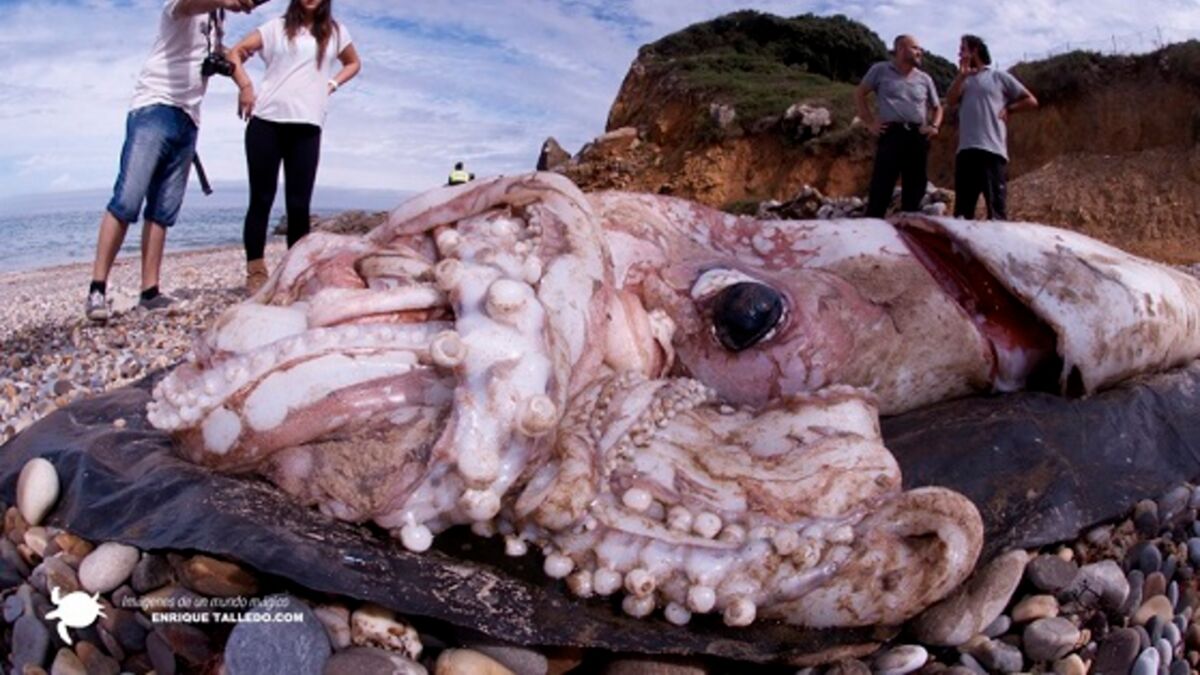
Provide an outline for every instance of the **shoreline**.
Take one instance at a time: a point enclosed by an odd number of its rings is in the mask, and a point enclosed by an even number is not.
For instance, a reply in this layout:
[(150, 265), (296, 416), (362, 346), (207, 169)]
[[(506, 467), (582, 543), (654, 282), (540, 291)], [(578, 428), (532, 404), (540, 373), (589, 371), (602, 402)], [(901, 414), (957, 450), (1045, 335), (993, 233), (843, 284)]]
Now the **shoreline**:
[[(141, 268), (137, 254), (118, 258), (109, 279), (109, 298), (114, 315), (106, 325), (92, 324), (82, 314), (92, 266), (90, 262), (48, 266), (31, 270), (0, 273), (0, 291), (8, 302), (0, 303), (0, 444), (39, 419), (74, 400), (127, 385), (150, 372), (178, 362), (190, 351), (193, 342), (225, 308), (243, 299), (245, 265), (241, 245), (169, 252), (163, 258), (161, 290), (175, 302), (165, 309), (150, 312), (137, 307)], [(285, 244), (278, 240), (267, 245), (267, 264), (273, 268), (283, 256)]]

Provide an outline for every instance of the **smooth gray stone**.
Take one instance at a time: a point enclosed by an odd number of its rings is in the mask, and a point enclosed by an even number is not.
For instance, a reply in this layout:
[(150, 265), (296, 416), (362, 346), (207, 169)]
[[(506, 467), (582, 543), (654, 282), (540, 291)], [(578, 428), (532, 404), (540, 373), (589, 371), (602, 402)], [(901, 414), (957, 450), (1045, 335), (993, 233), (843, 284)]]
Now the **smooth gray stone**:
[(288, 673), (294, 675), (321, 675), (332, 652), (327, 633), (319, 619), (305, 603), (289, 595), (273, 595), (266, 598), (276, 608), (262, 611), (300, 613), (304, 619), (298, 622), (276, 623), (240, 622), (231, 632), (225, 648), (225, 666), (228, 675), (256, 675), (269, 672)]

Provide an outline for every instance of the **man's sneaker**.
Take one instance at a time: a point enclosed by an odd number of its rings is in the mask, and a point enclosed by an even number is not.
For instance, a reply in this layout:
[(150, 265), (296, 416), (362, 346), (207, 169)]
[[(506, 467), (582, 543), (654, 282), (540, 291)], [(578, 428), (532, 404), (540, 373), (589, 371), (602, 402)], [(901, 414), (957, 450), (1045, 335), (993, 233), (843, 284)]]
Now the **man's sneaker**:
[(105, 323), (109, 320), (110, 312), (109, 307), (104, 293), (97, 290), (89, 292), (85, 308), (85, 313), (88, 319), (94, 322), (101, 323)]
[(163, 309), (171, 305), (174, 301), (170, 297), (160, 294), (148, 300), (140, 300), (137, 306), (148, 311)]

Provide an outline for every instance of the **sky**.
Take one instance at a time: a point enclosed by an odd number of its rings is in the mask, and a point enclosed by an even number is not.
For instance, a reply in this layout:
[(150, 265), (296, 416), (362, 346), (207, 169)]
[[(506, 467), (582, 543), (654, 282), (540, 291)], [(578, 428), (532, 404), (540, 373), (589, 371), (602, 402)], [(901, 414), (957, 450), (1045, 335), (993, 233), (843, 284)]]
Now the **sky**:
[[(407, 192), (441, 185), (453, 162), (461, 160), (478, 175), (509, 174), (532, 169), (543, 141), (552, 135), (571, 153), (603, 131), (608, 111), (639, 46), (694, 23), (747, 7), (790, 17), (802, 13), (843, 14), (864, 23), (887, 41), (900, 32), (915, 34), (928, 49), (953, 60), (961, 33), (978, 33), (988, 40), (999, 66), (1081, 44), (1097, 50), (1149, 51), (1160, 36), (1168, 41), (1200, 37), (1200, 0), (1014, 0), (996, 1), (892, 0), (877, 1), (583, 0), (334, 0), (334, 15), (349, 28), (363, 63), (363, 74), (335, 94), (325, 126), (318, 185)], [(0, 200), (33, 193), (110, 188), (115, 177), (128, 106), (136, 76), (154, 40), (161, 0), (0, 0)], [(199, 150), (211, 179), (227, 182), (244, 182), (243, 122), (235, 115), (236, 92), (231, 80), (214, 78), (204, 104)], [(271, 0), (250, 15), (236, 15), (227, 22), (228, 45), (285, 9), (287, 0)], [(261, 61), (250, 73), (260, 79)]]

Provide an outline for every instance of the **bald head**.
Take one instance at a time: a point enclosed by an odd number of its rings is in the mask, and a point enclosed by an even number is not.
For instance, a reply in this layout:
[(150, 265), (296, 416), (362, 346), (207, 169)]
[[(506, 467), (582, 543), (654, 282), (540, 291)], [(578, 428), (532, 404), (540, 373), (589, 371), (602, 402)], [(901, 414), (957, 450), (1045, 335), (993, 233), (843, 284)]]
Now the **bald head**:
[(921, 66), (923, 57), (923, 50), (914, 36), (902, 34), (896, 37), (893, 42), (893, 55), (897, 67), (905, 71)]

